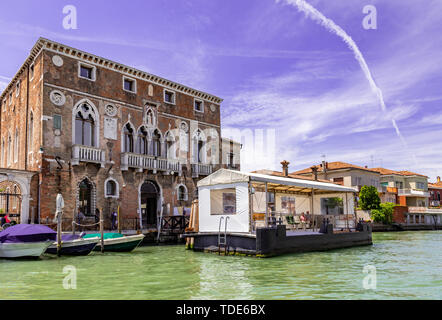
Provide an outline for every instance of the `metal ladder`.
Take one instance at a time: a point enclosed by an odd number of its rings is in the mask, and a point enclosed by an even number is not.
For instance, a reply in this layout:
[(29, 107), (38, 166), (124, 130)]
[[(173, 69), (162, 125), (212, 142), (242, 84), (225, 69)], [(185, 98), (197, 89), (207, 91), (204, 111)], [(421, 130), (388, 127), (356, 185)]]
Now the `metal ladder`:
[(218, 253), (221, 254), (221, 246), (225, 247), (224, 248), (224, 254), (227, 254), (228, 250), (227, 241), (227, 225), (229, 217), (226, 217), (225, 220), (225, 227), (224, 234), (221, 233), (222, 222), (224, 218), (225, 217), (221, 217), (219, 221), (219, 225), (218, 244), (218, 249), (219, 247)]

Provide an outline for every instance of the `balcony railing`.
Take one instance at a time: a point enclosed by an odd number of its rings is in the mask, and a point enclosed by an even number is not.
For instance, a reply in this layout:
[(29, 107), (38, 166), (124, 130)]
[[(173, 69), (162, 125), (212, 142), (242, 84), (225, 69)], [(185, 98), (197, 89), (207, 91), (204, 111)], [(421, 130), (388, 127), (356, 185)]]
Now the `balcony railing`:
[(101, 165), (101, 167), (104, 167), (105, 161), (105, 151), (101, 149), (89, 146), (79, 145), (74, 145), (72, 148), (72, 165), (77, 165), (81, 162), (87, 162), (96, 163)]
[(421, 207), (408, 207), (408, 213), (421, 214), (442, 214), (442, 209), (433, 208)]
[(430, 197), (430, 193), (422, 190), (410, 189), (398, 189), (398, 195), (403, 196), (407, 196), (424, 197), (426, 198)]
[(213, 171), (213, 166), (210, 164), (192, 164), (192, 177), (206, 176), (211, 174)]
[(173, 159), (156, 158), (156, 157), (150, 155), (146, 155), (131, 153), (121, 153), (121, 170), (126, 171), (130, 168), (135, 168), (141, 170), (153, 170), (154, 172), (159, 171), (175, 172), (181, 174), (181, 166), (179, 160)]

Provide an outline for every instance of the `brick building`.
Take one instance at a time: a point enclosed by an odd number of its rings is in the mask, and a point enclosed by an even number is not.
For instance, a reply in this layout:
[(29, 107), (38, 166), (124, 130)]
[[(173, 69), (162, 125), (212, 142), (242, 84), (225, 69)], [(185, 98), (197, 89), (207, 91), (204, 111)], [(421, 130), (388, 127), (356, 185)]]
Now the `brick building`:
[(438, 207), (438, 209), (441, 205), (442, 184), (442, 182), (440, 176), (438, 176), (436, 182), (434, 183), (428, 183), (428, 190), (430, 195), (429, 200), (429, 206), (432, 207)]
[[(171, 215), (190, 205), (196, 191), (196, 184), (199, 179), (226, 165), (222, 155), (234, 153), (231, 143), (222, 143), (220, 116), (221, 99), (215, 96), (103, 58), (40, 37), (30, 54), (9, 85), (0, 96), (1, 109), (0, 116), (0, 184), (18, 186), (22, 204), (21, 214), (22, 222), (37, 221), (54, 218), (56, 193), (61, 192), (65, 201), (65, 217), (75, 217), (79, 209), (92, 219), (97, 209), (102, 209), (106, 218), (119, 206), (123, 227), (154, 228), (159, 214)], [(235, 159), (239, 170), (239, 152), (228, 159)]]

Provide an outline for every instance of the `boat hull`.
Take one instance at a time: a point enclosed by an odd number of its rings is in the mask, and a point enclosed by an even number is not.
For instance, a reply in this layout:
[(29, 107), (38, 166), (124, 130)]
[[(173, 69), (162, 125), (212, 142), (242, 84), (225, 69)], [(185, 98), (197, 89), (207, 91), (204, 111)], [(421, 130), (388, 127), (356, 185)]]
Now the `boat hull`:
[[(97, 237), (92, 239), (81, 239), (69, 241), (63, 241), (62, 246), (60, 251), (60, 255), (69, 255), (73, 256), (88, 255), (96, 246), (99, 240)], [(57, 254), (57, 244), (55, 241), (46, 251), (46, 253), (51, 254)]]
[[(119, 238), (108, 239), (104, 240), (104, 251), (115, 252), (129, 252), (135, 249), (142, 241), (145, 235), (135, 235), (133, 236), (127, 236)], [(99, 241), (97, 245), (94, 249), (96, 251), (101, 251), (101, 241)]]
[(37, 258), (41, 256), (45, 251), (52, 243), (52, 241), (47, 241), (43, 242), (34, 242), (12, 243), (0, 243), (0, 258), (14, 259), (15, 258)]

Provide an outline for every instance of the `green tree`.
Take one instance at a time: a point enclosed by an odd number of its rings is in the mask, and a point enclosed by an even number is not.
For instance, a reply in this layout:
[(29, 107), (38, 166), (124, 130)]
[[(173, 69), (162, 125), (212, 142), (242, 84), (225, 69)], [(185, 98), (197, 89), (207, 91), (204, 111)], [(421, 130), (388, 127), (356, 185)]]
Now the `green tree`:
[(377, 190), (376, 187), (372, 186), (363, 186), (361, 189), (359, 197), (360, 197), (359, 204), (359, 205), (362, 209), (363, 210), (368, 210), (379, 209), (381, 201)]
[(393, 203), (383, 203), (380, 205), (380, 209), (375, 209), (371, 210), (371, 217), (375, 223), (376, 222), (386, 224), (391, 224), (393, 219), (393, 215), (394, 207), (397, 205)]

